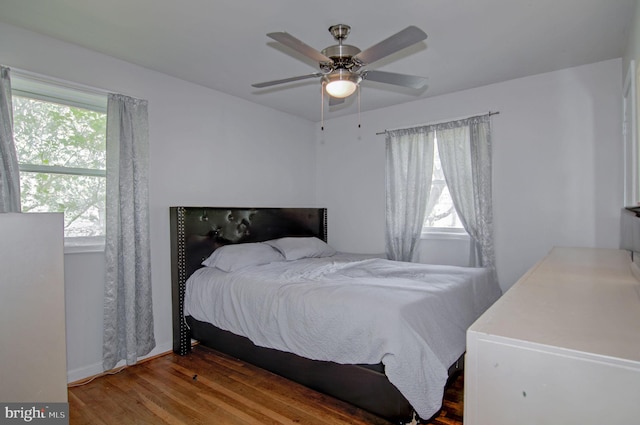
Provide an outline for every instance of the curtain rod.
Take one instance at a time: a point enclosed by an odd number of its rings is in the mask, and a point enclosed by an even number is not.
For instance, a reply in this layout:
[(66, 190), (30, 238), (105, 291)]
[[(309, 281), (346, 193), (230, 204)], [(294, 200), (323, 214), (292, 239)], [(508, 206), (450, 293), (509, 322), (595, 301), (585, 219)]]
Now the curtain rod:
[(107, 90), (73, 82), (66, 80), (17, 68), (7, 66), (10, 70), (12, 76), (14, 75), (19, 78), (34, 80), (43, 83), (55, 84), (66, 88), (85, 92), (86, 93), (96, 95), (107, 95), (114, 92)]
[[(466, 119), (478, 116), (487, 115), (487, 114), (475, 114), (464, 117), (452, 119), (418, 125), (414, 125), (409, 127), (393, 129), (386, 129), (381, 132), (377, 132), (376, 135), (380, 135), (385, 134), (390, 131), (402, 129), (406, 129), (410, 128), (427, 126), (440, 124), (459, 120)], [(488, 114), (489, 116), (500, 114), (500, 111), (493, 112), (489, 111)]]

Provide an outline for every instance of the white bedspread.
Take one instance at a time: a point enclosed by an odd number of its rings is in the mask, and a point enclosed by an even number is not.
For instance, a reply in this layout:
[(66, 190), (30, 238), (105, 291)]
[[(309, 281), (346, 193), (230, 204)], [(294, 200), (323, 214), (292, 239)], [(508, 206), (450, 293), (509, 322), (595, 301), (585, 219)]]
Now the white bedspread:
[(351, 261), (349, 255), (339, 254), (333, 257), (280, 262), (250, 267), (230, 273), (207, 267), (199, 269), (188, 279), (185, 302), (185, 314), (248, 338), (257, 345), (294, 353), (307, 358), (353, 364), (384, 363), (386, 376), (403, 394), (422, 418), (430, 418), (441, 406), (449, 366), (465, 352), (466, 330), (501, 294), (500, 289), (487, 270), (483, 269), (396, 262), (377, 258)]

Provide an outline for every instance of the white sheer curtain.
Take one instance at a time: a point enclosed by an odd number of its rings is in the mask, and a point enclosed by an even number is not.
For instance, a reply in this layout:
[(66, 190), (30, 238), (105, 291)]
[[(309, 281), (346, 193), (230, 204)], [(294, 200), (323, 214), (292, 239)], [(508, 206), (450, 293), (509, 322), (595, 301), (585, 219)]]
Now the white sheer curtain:
[(495, 272), (495, 256), (493, 234), (492, 191), (491, 176), (492, 172), (490, 114), (453, 121), (406, 129), (387, 131), (386, 143), (387, 157), (386, 251), (389, 258), (404, 261), (415, 261), (426, 208), (429, 199), (432, 176), (434, 139), (437, 138), (439, 154), (446, 182), (452, 197), (453, 203), (465, 229), (472, 239), (470, 265), (490, 268)]
[(418, 247), (432, 181), (434, 150), (434, 135), (432, 130), (427, 127), (387, 131), (386, 136), (386, 254), (389, 259), (401, 261), (417, 261), (418, 255)]
[(107, 125), (107, 184), (106, 217), (106, 243), (105, 247), (106, 273), (104, 307), (103, 366), (105, 370), (112, 369), (118, 361), (124, 359), (127, 364), (135, 364), (138, 357), (149, 353), (155, 346), (152, 304), (150, 260), (148, 203), (148, 122), (147, 101), (114, 94), (108, 96)]
[(17, 156), (13, 136), (13, 119), (12, 100), (10, 74), (10, 69), (0, 65), (0, 212), (21, 212), (19, 173)]
[(490, 126), (490, 115), (488, 114), (442, 124), (436, 125), (438, 149), (445, 179), (452, 197), (453, 203), (467, 233), (471, 236), (474, 253), (471, 260), (471, 264), (489, 268), (495, 270), (495, 258), (493, 234), (492, 193), (492, 164)]

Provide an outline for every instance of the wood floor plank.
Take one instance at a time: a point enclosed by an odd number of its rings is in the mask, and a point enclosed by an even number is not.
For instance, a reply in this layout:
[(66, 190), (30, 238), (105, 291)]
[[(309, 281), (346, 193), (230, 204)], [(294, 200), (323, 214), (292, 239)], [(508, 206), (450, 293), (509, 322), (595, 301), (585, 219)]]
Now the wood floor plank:
[[(238, 367), (239, 361), (234, 359), (226, 359), (222, 356), (216, 355), (218, 361), (213, 362), (223, 368), (216, 370), (215, 381), (224, 387), (211, 387), (221, 391), (225, 388), (232, 388), (235, 392), (240, 393), (262, 405), (270, 406), (273, 410), (278, 409), (281, 413), (285, 413), (296, 421), (311, 424), (326, 424), (322, 417), (323, 409), (327, 408), (324, 403), (316, 404), (310, 408), (309, 398), (317, 393), (309, 391), (306, 387), (294, 385), (290, 381), (272, 374), (266, 374), (256, 375), (254, 370), (247, 373), (243, 369), (249, 369), (245, 366)], [(287, 396), (277, 398), (278, 392), (273, 389), (277, 388)], [(304, 402), (296, 402), (297, 398), (291, 396), (297, 393), (299, 397), (304, 399)], [(352, 419), (344, 423), (354, 423)], [(305, 394), (298, 394), (301, 389)], [(331, 418), (336, 423), (337, 419)], [(240, 374), (235, 372), (241, 370)], [(320, 417), (314, 419), (316, 415)]]
[[(278, 413), (273, 410), (274, 406), (268, 402), (273, 400), (262, 399), (256, 396), (255, 391), (250, 391), (250, 388), (238, 388), (242, 385), (225, 385), (203, 376), (196, 379), (201, 384), (205, 385), (211, 390), (211, 394), (219, 399), (228, 399), (225, 405), (232, 409), (237, 409), (239, 406), (244, 411), (256, 412), (263, 416), (260, 423), (266, 423), (265, 418), (270, 418), (275, 424), (282, 423), (294, 423), (285, 416)], [(199, 396), (211, 400), (209, 393), (200, 393)], [(281, 406), (279, 410), (286, 410), (286, 406)]]
[(202, 416), (197, 410), (193, 409), (193, 403), (183, 399), (181, 401), (176, 395), (175, 388), (166, 384), (161, 386), (163, 392), (158, 392), (157, 387), (147, 381), (144, 376), (144, 368), (140, 368), (137, 373), (135, 382), (129, 381), (121, 381), (115, 384), (125, 391), (132, 397), (139, 398), (141, 404), (167, 424), (174, 425), (179, 425), (185, 423), (206, 423), (206, 417)]
[(68, 395), (70, 405), (77, 406), (78, 408), (69, 410), (69, 422), (78, 425), (105, 425), (106, 423), (100, 416), (77, 396), (74, 392), (70, 391)]
[[(193, 401), (211, 407), (211, 396), (217, 402), (212, 404), (219, 407), (218, 409), (234, 412), (239, 408), (233, 405), (242, 406), (242, 401), (239, 402), (240, 397), (234, 397), (235, 393), (232, 391), (227, 391), (225, 387), (214, 382), (206, 377), (207, 373), (217, 378), (223, 376), (219, 371), (213, 370), (207, 364), (203, 363), (199, 366), (208, 368), (206, 372), (202, 373), (200, 367), (183, 367), (179, 364), (176, 363), (167, 365), (167, 368), (159, 371), (155, 367), (153, 374), (157, 375), (163, 380), (165, 385), (169, 385), (173, 387), (173, 391), (185, 391), (190, 394)], [(142, 376), (153, 382), (146, 374)], [(264, 423), (265, 418), (259, 418)], [(195, 371), (200, 371), (198, 375)]]
[[(74, 391), (77, 396), (83, 401), (88, 409), (92, 411), (106, 423), (111, 424), (120, 422), (124, 423), (130, 420), (129, 423), (152, 423), (154, 416), (150, 416), (144, 409), (141, 409), (133, 403), (140, 403), (135, 399), (129, 399), (128, 395), (123, 393), (119, 390), (111, 385), (105, 383), (106, 379), (100, 378), (93, 382), (88, 391), (82, 393)], [(72, 411), (74, 405), (70, 399), (70, 411)]]
[(188, 382), (184, 383), (178, 379), (172, 379), (170, 374), (155, 374), (151, 372), (139, 374), (139, 380), (145, 382), (152, 388), (163, 388), (162, 394), (158, 397), (160, 402), (166, 397), (168, 401), (176, 406), (186, 415), (190, 423), (207, 423), (211, 418), (205, 413), (210, 407), (208, 403), (194, 396), (194, 389)]
[(103, 387), (106, 391), (102, 398), (105, 408), (102, 414), (109, 414), (116, 421), (121, 421), (121, 423), (144, 424), (168, 424), (162, 418), (155, 413), (146, 402), (145, 396), (138, 389), (131, 385), (137, 380), (137, 370), (130, 368), (125, 370), (116, 375), (106, 376), (102, 378), (106, 383)]
[[(327, 423), (323, 418), (322, 404), (311, 407), (309, 401), (311, 396), (316, 394), (305, 387), (296, 385), (290, 381), (272, 374), (265, 374), (260, 378), (256, 378), (256, 374), (246, 375), (240, 375), (233, 373), (228, 375), (223, 371), (218, 370), (214, 379), (198, 377), (197, 380), (207, 385), (210, 389), (218, 394), (234, 399), (239, 403), (243, 404), (245, 409), (254, 410), (274, 419), (279, 418), (278, 423), (286, 423), (290, 421), (295, 423), (316, 424), (321, 425)], [(278, 392), (274, 391), (274, 387), (283, 387), (282, 392), (286, 393), (287, 397), (279, 397)], [(291, 396), (306, 397), (304, 403), (296, 402), (298, 398)], [(184, 371), (178, 364), (172, 367)], [(333, 422), (339, 425), (337, 419), (332, 417)], [(352, 420), (344, 423), (354, 423)], [(245, 376), (251, 376), (250, 380)], [(269, 383), (269, 387), (264, 386)]]
[[(198, 346), (188, 356), (179, 356), (171, 353), (125, 369), (118, 374), (102, 376), (84, 385), (69, 388), (70, 424), (75, 425), (145, 424), (190, 425), (206, 424), (225, 425), (325, 425), (391, 425), (391, 423), (356, 407), (210, 349)], [(428, 423), (435, 425), (462, 425), (463, 399), (463, 382), (461, 374), (447, 389), (442, 411)]]

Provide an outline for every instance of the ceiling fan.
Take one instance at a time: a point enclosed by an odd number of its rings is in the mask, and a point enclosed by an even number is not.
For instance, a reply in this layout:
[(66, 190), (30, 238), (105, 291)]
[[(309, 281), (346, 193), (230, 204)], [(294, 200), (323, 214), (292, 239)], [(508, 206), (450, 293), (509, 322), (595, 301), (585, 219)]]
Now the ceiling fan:
[(286, 32), (274, 32), (266, 35), (272, 39), (318, 62), (320, 71), (305, 75), (253, 84), (252, 87), (260, 88), (312, 78), (320, 78), (323, 87), (329, 96), (332, 104), (341, 103), (346, 98), (355, 92), (361, 81), (367, 80), (417, 89), (421, 89), (426, 86), (426, 78), (422, 77), (383, 71), (367, 70), (365, 67), (400, 50), (426, 39), (427, 35), (420, 29), (414, 26), (410, 26), (386, 39), (363, 51), (352, 45), (342, 44), (352, 30), (349, 25), (340, 24), (332, 26), (328, 29), (338, 44), (330, 46), (322, 50), (318, 51)]

